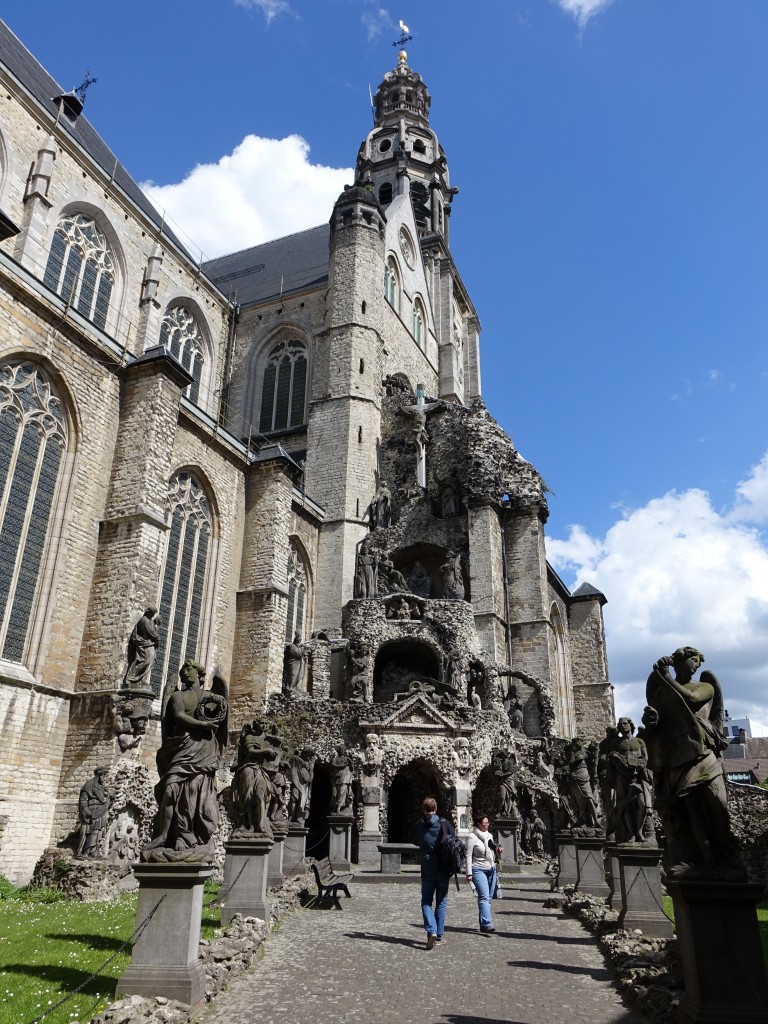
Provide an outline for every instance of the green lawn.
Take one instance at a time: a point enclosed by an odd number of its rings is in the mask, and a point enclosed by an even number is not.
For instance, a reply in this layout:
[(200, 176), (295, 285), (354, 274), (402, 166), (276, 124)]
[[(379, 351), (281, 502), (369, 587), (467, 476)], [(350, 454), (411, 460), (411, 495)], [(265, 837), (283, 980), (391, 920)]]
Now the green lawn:
[[(90, 904), (59, 898), (52, 890), (14, 890), (0, 893), (0, 1024), (30, 1024), (103, 965), (132, 934), (135, 926), (136, 894), (131, 893), (109, 902)], [(130, 962), (129, 946), (79, 993), (45, 1018), (45, 1024), (69, 1024), (73, 1021), (86, 1022), (112, 1000), (117, 979)], [(210, 937), (220, 924), (219, 909), (205, 907), (203, 915), (203, 937)], [(206, 905), (212, 902), (218, 887), (206, 887)]]

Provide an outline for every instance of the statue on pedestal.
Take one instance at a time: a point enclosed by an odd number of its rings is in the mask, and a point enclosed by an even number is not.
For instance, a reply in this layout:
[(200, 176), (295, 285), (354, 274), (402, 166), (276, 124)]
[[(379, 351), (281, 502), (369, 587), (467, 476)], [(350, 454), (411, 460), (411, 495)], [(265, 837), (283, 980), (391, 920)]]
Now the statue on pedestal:
[(448, 551), (445, 561), (441, 567), (442, 591), (442, 598), (449, 600), (464, 600), (465, 594), (461, 564), (461, 555), (453, 551)]
[(574, 827), (596, 830), (601, 828), (596, 802), (589, 771), (586, 761), (588, 753), (580, 739), (574, 738), (569, 745), (567, 752), (568, 778), (568, 784), (575, 821)]
[(338, 814), (351, 814), (353, 801), (352, 785), (353, 781), (353, 760), (342, 743), (335, 747), (335, 753), (330, 762), (332, 789), (331, 813)]
[(160, 616), (157, 608), (149, 606), (131, 631), (128, 646), (128, 667), (122, 684), (124, 688), (150, 689), (151, 674), (158, 647)]
[(306, 653), (302, 645), (302, 639), (300, 634), (296, 633), (292, 643), (286, 645), (284, 651), (284, 687), (286, 693), (298, 693), (305, 675), (306, 669)]
[(106, 832), (108, 815), (112, 800), (104, 782), (109, 770), (106, 766), (94, 770), (93, 778), (81, 788), (78, 803), (79, 826), (80, 832), (75, 857), (80, 858), (102, 859), (105, 855), (103, 848)]
[(226, 682), (215, 675), (211, 690), (204, 690), (202, 684), (205, 668), (192, 659), (187, 659), (179, 671), (182, 689), (176, 689), (175, 681), (168, 683), (164, 694), (162, 718), (162, 742), (156, 756), (159, 780), (154, 790), (159, 809), (154, 823), (152, 840), (140, 854), (143, 861), (184, 861), (207, 862), (214, 856), (213, 834), (220, 818), (215, 780), (227, 734), (228, 703)]
[(655, 804), (662, 822), (666, 843), (663, 859), (666, 876), (672, 879), (742, 881), (747, 874), (738, 858), (736, 841), (731, 830), (722, 760), (728, 741), (722, 731), (724, 715), (722, 692), (716, 676), (708, 671), (702, 671), (699, 680), (693, 679), (705, 657), (695, 648), (683, 647), (656, 662), (648, 678), (646, 692), (647, 706), (643, 715), (644, 734), (656, 797)]
[(495, 759), (495, 775), (499, 779), (500, 791), (500, 803), (499, 816), (503, 818), (518, 818), (516, 779), (517, 760), (514, 752), (499, 751)]
[(652, 781), (648, 763), (646, 744), (642, 738), (634, 736), (635, 725), (629, 718), (623, 717), (618, 721), (613, 748), (609, 755), (609, 774), (612, 780), (613, 810), (611, 817), (617, 843), (655, 843), (652, 820)]
[(308, 811), (316, 758), (315, 752), (308, 747), (294, 754), (290, 757), (290, 794), (288, 808), (288, 817), (291, 822), (304, 826)]
[[(243, 727), (238, 744), (238, 751), (231, 789), (235, 815), (233, 836), (256, 834), (271, 837), (273, 833), (269, 817), (269, 812), (276, 795), (272, 777), (277, 767), (279, 751), (268, 739), (265, 723), (257, 718)], [(271, 775), (266, 766), (274, 763), (275, 767)]]

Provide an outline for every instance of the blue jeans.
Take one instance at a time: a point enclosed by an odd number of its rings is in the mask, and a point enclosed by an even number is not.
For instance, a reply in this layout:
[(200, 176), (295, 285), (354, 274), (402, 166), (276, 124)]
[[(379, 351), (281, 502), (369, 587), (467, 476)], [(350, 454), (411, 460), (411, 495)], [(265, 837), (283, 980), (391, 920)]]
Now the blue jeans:
[(479, 914), (479, 924), (481, 929), (492, 928), (491, 907), (490, 901), (496, 885), (496, 868), (484, 870), (473, 866), (472, 873), (472, 878), (477, 894)]
[[(422, 865), (421, 882), (421, 893), (423, 922), (427, 935), (435, 934), (439, 940), (443, 936), (447, 907), (447, 900), (450, 876), (446, 877), (440, 871), (426, 870)], [(436, 907), (433, 912), (433, 899), (436, 903)]]

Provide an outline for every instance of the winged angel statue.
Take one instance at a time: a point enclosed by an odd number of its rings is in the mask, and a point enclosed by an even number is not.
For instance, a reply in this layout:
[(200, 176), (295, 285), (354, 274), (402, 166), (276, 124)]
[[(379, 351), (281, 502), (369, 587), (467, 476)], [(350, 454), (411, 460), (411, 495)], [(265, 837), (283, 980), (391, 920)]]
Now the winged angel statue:
[(161, 728), (162, 741), (156, 756), (159, 780), (155, 788), (158, 810), (153, 829), (153, 838), (141, 854), (142, 861), (183, 861), (206, 862), (213, 860), (214, 849), (213, 836), (219, 820), (219, 807), (216, 793), (215, 778), (227, 737), (228, 717), (227, 683), (220, 676), (214, 675), (211, 690), (203, 689), (204, 667), (192, 659), (187, 659), (179, 671), (181, 689), (175, 680), (168, 681), (163, 696)]
[(664, 867), (668, 878), (686, 880), (711, 879), (740, 880), (746, 876), (738, 857), (737, 844), (731, 830), (721, 752), (729, 745), (723, 731), (723, 699), (720, 684), (712, 672), (702, 671), (698, 681), (693, 678), (704, 660), (703, 655), (693, 647), (683, 647), (655, 662), (647, 683), (643, 738), (647, 746), (649, 766), (653, 772), (656, 808), (661, 819), (666, 840)]

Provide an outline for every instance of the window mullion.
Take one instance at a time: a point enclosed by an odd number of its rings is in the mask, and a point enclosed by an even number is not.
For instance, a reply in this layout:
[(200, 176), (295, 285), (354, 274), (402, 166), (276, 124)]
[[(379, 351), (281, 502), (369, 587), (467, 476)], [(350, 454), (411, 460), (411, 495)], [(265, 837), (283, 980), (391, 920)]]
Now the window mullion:
[(6, 480), (6, 485), (3, 493), (0, 497), (0, 533), (1, 533), (10, 496), (24, 429), (23, 419), (16, 433), (13, 452), (7, 469)]

